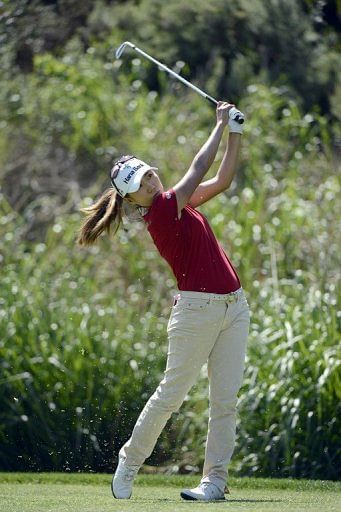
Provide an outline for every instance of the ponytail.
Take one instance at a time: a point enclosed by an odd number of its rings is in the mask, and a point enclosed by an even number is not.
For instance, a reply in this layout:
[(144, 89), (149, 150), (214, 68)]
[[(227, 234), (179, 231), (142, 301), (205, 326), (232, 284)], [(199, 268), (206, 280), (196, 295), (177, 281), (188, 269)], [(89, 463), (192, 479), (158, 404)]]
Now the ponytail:
[(104, 231), (109, 233), (113, 227), (113, 233), (116, 233), (122, 221), (122, 216), (123, 198), (117, 194), (113, 187), (104, 192), (102, 196), (92, 205), (81, 210), (81, 211), (87, 215), (80, 230), (77, 242), (79, 245), (84, 246), (91, 245), (95, 243), (97, 239)]

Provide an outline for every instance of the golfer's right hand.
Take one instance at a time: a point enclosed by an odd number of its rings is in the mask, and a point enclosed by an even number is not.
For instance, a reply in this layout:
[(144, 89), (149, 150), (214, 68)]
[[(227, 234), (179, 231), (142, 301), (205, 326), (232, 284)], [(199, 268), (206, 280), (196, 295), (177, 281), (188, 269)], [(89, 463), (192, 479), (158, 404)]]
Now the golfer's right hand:
[(229, 110), (236, 105), (232, 104), (231, 104), (227, 102), (219, 101), (217, 105), (216, 110), (217, 123), (222, 121), (224, 125), (227, 125), (229, 120)]

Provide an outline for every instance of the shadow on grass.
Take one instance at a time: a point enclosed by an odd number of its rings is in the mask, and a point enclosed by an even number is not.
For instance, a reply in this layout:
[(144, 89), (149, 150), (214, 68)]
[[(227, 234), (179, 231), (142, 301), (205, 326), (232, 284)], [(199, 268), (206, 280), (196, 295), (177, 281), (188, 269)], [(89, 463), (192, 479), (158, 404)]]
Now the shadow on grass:
[(284, 500), (276, 499), (227, 499), (226, 502), (233, 503), (282, 503), (283, 501)]
[(182, 500), (167, 498), (139, 498), (138, 501), (147, 503), (151, 501), (155, 503), (155, 502), (162, 503), (178, 503), (192, 505), (190, 504), (202, 505), (213, 504), (211, 503), (225, 505), (231, 503), (256, 503), (254, 504), (261, 503), (281, 503), (285, 500), (275, 499), (230, 499), (210, 501), (185, 500)]

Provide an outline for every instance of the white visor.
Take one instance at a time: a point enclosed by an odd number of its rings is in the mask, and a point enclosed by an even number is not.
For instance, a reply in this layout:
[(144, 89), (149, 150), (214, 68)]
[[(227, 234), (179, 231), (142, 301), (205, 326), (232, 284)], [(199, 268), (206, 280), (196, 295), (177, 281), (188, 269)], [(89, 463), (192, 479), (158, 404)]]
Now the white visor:
[[(117, 191), (121, 197), (125, 197), (126, 194), (135, 192), (139, 189), (142, 178), (147, 171), (156, 168), (151, 166), (139, 159), (133, 157), (123, 163), (116, 164), (111, 171), (111, 178), (112, 184)], [(118, 170), (115, 177), (112, 175)]]

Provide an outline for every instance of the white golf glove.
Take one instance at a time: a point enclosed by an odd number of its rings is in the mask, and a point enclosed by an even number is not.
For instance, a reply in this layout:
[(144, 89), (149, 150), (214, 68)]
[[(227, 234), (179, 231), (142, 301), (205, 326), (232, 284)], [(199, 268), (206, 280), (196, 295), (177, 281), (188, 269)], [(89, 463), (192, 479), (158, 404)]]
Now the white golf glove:
[(228, 124), (230, 133), (237, 133), (242, 134), (243, 132), (243, 127), (244, 125), (239, 123), (234, 119), (242, 117), (244, 120), (244, 115), (237, 109), (233, 106), (229, 111), (229, 119)]

